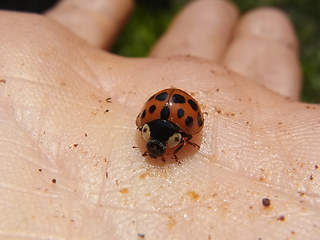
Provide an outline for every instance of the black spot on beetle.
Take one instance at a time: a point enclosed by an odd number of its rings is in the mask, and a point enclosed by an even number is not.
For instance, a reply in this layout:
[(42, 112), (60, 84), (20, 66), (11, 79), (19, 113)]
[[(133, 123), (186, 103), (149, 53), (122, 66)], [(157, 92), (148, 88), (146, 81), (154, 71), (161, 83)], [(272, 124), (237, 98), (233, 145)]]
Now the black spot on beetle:
[(145, 109), (142, 113), (141, 118), (142, 120), (144, 118), (146, 114), (146, 110)]
[(172, 101), (175, 103), (185, 103), (185, 99), (182, 95), (178, 94), (174, 94), (172, 98)]
[(197, 117), (197, 122), (199, 127), (202, 127), (203, 123), (203, 119), (199, 111)]
[(149, 113), (151, 113), (151, 114), (155, 111), (156, 107), (155, 105), (151, 105), (149, 108)]
[(168, 93), (166, 92), (165, 92), (158, 94), (155, 98), (156, 100), (161, 101), (165, 101), (168, 96)]
[(189, 116), (188, 116), (185, 121), (186, 125), (189, 127), (191, 127), (193, 124), (193, 118)]
[(170, 114), (170, 110), (168, 106), (164, 106), (161, 111), (160, 116), (161, 114), (161, 119), (166, 120), (168, 120)]
[(177, 114), (178, 118), (182, 118), (183, 117), (185, 112), (184, 111), (181, 107), (179, 110), (178, 108)]
[(194, 111), (197, 111), (198, 109), (198, 107), (196, 103), (191, 99), (189, 99), (188, 102), (190, 106), (191, 106)]

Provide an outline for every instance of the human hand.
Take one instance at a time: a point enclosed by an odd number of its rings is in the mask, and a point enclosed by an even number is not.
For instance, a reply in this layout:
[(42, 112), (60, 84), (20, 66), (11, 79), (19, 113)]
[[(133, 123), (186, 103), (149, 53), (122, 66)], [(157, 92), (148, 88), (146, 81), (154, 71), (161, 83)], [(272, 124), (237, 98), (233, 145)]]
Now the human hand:
[[(109, 46), (131, 5), (114, 5), (120, 1), (109, 1), (109, 7), (88, 11), (62, 5), (48, 13), (47, 17), (1, 11), (0, 101), (1, 111), (1, 157), (0, 189), (1, 235), (3, 239), (29, 238), (58, 239), (284, 239), (316, 239), (319, 235), (319, 196), (320, 116), (319, 106), (297, 102), (300, 89), (300, 73), (296, 52), (297, 45), (295, 36), (287, 19), (282, 13), (272, 9), (257, 9), (240, 19), (234, 6), (227, 2), (203, 0), (190, 4), (180, 13), (167, 33), (150, 52), (153, 58), (131, 59), (112, 55), (96, 48)], [(178, 154), (182, 163), (178, 164), (168, 156), (169, 161), (165, 163), (142, 156), (146, 146), (135, 126), (136, 117), (147, 97), (171, 85), (192, 93), (206, 114), (203, 131), (194, 138), (201, 150), (186, 146)], [(79, 30), (78, 24), (93, 19), (94, 25), (85, 27), (79, 34), (95, 48), (48, 17), (59, 20), (74, 32)], [(107, 21), (96, 10), (114, 9), (119, 14), (106, 14)], [(271, 206), (262, 205), (263, 197), (271, 200)], [(228, 42), (234, 31), (233, 42)], [(239, 24), (235, 32), (234, 25)]]

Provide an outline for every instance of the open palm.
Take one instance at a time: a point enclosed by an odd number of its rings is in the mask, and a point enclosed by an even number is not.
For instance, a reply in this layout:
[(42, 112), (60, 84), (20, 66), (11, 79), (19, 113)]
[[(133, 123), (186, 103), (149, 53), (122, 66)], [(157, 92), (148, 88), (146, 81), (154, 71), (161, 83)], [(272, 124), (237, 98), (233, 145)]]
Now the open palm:
[[(320, 234), (319, 196), (320, 192), (320, 106), (296, 102), (300, 89), (300, 72), (296, 53), (297, 43), (290, 24), (284, 14), (274, 9), (258, 9), (239, 19), (236, 8), (227, 2), (202, 0), (189, 4), (177, 17), (168, 31), (151, 51), (150, 58), (130, 59), (109, 54), (99, 49), (110, 45), (131, 5), (129, 1), (106, 1), (106, 5), (90, 9), (80, 9), (66, 1), (43, 16), (8, 12), (0, 12), (0, 133), (1, 139), (0, 168), (0, 239), (260, 239), (317, 239)], [(135, 125), (136, 117), (147, 98), (157, 91), (170, 87), (176, 87), (191, 93), (201, 106), (205, 119), (203, 131), (193, 138), (201, 149), (186, 146), (178, 154), (182, 164), (177, 164), (169, 153), (167, 162), (142, 156), (145, 150), (145, 143)], [(84, 23), (83, 28), (76, 25)]]

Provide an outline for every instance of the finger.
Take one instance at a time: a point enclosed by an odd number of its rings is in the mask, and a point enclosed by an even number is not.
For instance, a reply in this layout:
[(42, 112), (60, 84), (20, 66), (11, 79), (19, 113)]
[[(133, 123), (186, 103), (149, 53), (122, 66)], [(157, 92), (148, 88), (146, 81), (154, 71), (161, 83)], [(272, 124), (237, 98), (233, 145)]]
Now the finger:
[(214, 61), (218, 62), (225, 50), (238, 15), (238, 11), (234, 5), (227, 1), (215, 0), (199, 0), (191, 3), (177, 16), (168, 30), (151, 51), (150, 55), (160, 57), (178, 55), (191, 55), (213, 60)]
[(103, 1), (95, 0), (91, 1), (81, 0), (62, 0), (58, 5), (54, 7), (46, 13), (47, 16), (61, 23), (80, 36), (88, 41), (92, 45), (97, 47), (109, 49), (112, 45), (123, 24), (131, 11), (133, 4), (132, 0), (109, 0)]
[(297, 50), (298, 46), (297, 40), (292, 26), (288, 18), (285, 14), (278, 10), (270, 8), (263, 8), (250, 12), (244, 16), (239, 25), (233, 42), (225, 55), (224, 62), (229, 68), (257, 80), (264, 85), (276, 92), (293, 99), (299, 99), (301, 84), (301, 76)]

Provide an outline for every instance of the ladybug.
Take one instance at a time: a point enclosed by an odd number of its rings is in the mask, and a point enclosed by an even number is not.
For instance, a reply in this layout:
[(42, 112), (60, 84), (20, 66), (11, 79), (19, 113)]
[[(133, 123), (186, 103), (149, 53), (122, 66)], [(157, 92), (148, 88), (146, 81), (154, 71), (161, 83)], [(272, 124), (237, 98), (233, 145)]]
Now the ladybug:
[(201, 110), (196, 100), (191, 96), (182, 90), (175, 88), (168, 88), (160, 91), (150, 97), (144, 105), (136, 120), (136, 124), (139, 130), (141, 131), (143, 139), (147, 142), (146, 146), (147, 150), (143, 155), (144, 156), (148, 155), (153, 158), (162, 157), (162, 161), (166, 162), (164, 156), (167, 148), (172, 148), (178, 146), (173, 153), (175, 159), (178, 160), (177, 153), (187, 143), (199, 148), (197, 144), (189, 142), (193, 135), (201, 131), (204, 121)]

